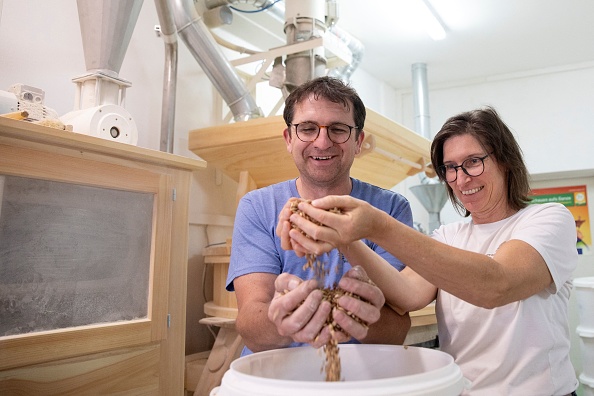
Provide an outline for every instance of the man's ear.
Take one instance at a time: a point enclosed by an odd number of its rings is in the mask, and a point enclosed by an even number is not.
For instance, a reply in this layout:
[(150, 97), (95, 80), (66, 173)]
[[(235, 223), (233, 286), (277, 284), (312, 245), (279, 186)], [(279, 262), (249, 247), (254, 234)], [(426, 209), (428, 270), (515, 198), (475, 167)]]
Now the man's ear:
[(292, 151), (292, 147), (291, 143), (292, 141), (292, 137), (288, 127), (284, 129), (283, 134), (284, 139), (285, 139), (287, 150), (290, 154)]
[(361, 130), (358, 137), (357, 142), (357, 146), (355, 154), (357, 155), (361, 153), (363, 141), (365, 137), (365, 132), (362, 130)]

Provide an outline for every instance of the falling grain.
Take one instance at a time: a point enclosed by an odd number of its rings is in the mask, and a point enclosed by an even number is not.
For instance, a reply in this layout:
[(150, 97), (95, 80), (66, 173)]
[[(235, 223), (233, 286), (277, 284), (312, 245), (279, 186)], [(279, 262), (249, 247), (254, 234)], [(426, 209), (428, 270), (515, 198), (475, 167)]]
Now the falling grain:
[[(351, 313), (344, 310), (338, 303), (339, 298), (346, 295), (355, 298), (361, 299), (360, 297), (335, 286), (331, 288), (323, 288), (323, 299), (331, 304), (332, 309), (325, 323), (328, 327), (332, 336), (330, 341), (324, 345), (323, 350), (325, 354), (325, 361), (322, 369), (326, 374), (326, 381), (341, 381), (341, 364), (338, 343), (335, 336), (335, 332), (342, 332), (348, 335), (334, 320), (333, 315), (334, 310), (340, 310), (344, 312), (352, 318), (363, 325), (368, 326), (365, 322)], [(315, 254), (309, 253), (306, 256), (306, 262), (303, 269), (312, 269), (316, 278), (320, 284), (324, 284), (325, 276), (329, 273), (325, 263), (319, 259)], [(291, 211), (298, 214), (319, 225), (323, 225), (298, 209), (298, 204), (303, 201), (294, 197), (291, 201)], [(329, 210), (334, 213), (341, 213), (340, 209), (336, 208)], [(309, 237), (301, 229), (300, 232)], [(298, 229), (298, 227), (292, 224), (293, 228)]]

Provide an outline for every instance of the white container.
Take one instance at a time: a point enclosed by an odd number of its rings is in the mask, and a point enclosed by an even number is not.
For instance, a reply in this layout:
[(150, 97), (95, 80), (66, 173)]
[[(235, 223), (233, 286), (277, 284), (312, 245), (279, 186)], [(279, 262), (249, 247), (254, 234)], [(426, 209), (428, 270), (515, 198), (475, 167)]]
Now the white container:
[(594, 332), (594, 277), (584, 277), (582, 278), (574, 278), (573, 283), (575, 288), (578, 313), (580, 327), (589, 329)]
[(585, 328), (580, 325), (577, 327), (576, 331), (580, 338), (580, 348), (582, 360), (582, 373), (590, 378), (594, 378), (594, 329)]
[(245, 396), (249, 395), (272, 396), (300, 396), (304, 395), (327, 396), (362, 396), (413, 395), (457, 396), (470, 387), (469, 381), (464, 378), (460, 369), (449, 354), (433, 349), (388, 345), (351, 344), (339, 346), (343, 381), (333, 382), (326, 382), (322, 367), (324, 360), (323, 352), (310, 347), (288, 348), (257, 353), (242, 357), (232, 362), (230, 368), (224, 375), (220, 386), (212, 390), (210, 396)]
[(594, 378), (589, 377), (583, 374), (579, 375), (579, 380), (582, 385), (582, 391), (581, 395), (584, 396), (594, 396)]

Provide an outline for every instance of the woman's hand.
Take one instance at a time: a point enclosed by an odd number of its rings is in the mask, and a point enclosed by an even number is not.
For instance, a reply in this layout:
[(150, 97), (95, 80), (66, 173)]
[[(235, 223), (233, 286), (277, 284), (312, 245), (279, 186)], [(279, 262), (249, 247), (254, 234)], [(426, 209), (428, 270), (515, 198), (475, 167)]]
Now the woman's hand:
[[(349, 244), (354, 241), (369, 237), (374, 230), (375, 225), (381, 218), (382, 212), (364, 201), (347, 196), (329, 196), (315, 200), (310, 203), (306, 202), (299, 203), (299, 209), (305, 214), (323, 225), (319, 225), (298, 214), (291, 214), (283, 211), (283, 217), (288, 225), (282, 231), (285, 244), (290, 246), (300, 256), (309, 253), (321, 255), (335, 248), (340, 250), (347, 249)], [(330, 209), (339, 208), (342, 213), (333, 213)], [(291, 228), (292, 222), (298, 229)]]

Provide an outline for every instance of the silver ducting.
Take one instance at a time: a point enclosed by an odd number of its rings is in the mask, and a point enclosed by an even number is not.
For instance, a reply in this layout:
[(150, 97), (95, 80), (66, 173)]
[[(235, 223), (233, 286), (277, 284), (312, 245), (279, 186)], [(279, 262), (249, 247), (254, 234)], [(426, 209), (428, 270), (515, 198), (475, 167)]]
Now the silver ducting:
[(429, 105), (428, 92), (427, 71), (427, 67), (425, 63), (416, 63), (412, 65), (413, 93), (414, 114), (415, 128), (416, 132), (425, 138), (430, 139), (430, 126)]
[[(436, 179), (428, 178), (422, 171), (419, 175), (422, 184), (409, 188), (422, 204), (429, 214), (428, 232), (430, 233), (441, 225), (440, 216), (440, 212), (447, 200), (447, 191), (445, 186)], [(431, 139), (430, 130), (429, 99), (428, 91), (427, 68), (426, 64), (422, 63), (414, 63), (412, 67), (413, 88), (414, 118), (416, 132), (428, 139)]]
[[(165, 77), (163, 92), (163, 105), (161, 139), (161, 150), (172, 151), (177, 59), (177, 33), (179, 35), (229, 107), (236, 121), (263, 116), (262, 112), (257, 105), (233, 67), (220, 50), (205, 22), (198, 13), (192, 0), (155, 0), (166, 48)], [(289, 60), (287, 67), (291, 84), (297, 84), (324, 73), (320, 68), (321, 61), (325, 65), (323, 57), (316, 54), (305, 61), (302, 55)], [(363, 51), (363, 45), (347, 33), (334, 26), (330, 31), (347, 45), (353, 55), (351, 64), (330, 72), (335, 76), (347, 81), (360, 62)], [(257, 7), (263, 8), (280, 22), (285, 21), (285, 9), (281, 3), (270, 0), (204, 0), (204, 6), (209, 10), (240, 2), (249, 3)], [(299, 20), (299, 24), (292, 23), (290, 29), (292, 36), (291, 41), (301, 40), (303, 32), (299, 31), (305, 21), (299, 14), (300, 10), (295, 12), (292, 22)], [(320, 14), (317, 21), (310, 20), (308, 30), (322, 29), (319, 19), (324, 17), (319, 4), (324, 2), (319, 0), (313, 5), (316, 15)], [(301, 10), (304, 5), (302, 0), (292, 0)], [(224, 23), (229, 23), (226, 12), (220, 19)]]
[(173, 13), (177, 32), (201, 67), (228, 105), (236, 121), (246, 120), (263, 116), (261, 109), (257, 106), (243, 82), (233, 67), (227, 60), (196, 10), (192, 0), (173, 0)]
[(435, 184), (421, 184), (410, 187), (410, 190), (421, 203), (427, 211), (429, 215), (428, 226), (428, 233), (431, 234), (431, 232), (440, 227), (441, 224), (440, 213), (448, 198), (447, 192), (445, 186), (440, 183)]
[[(284, 30), (288, 45), (306, 41), (316, 37), (322, 37), (326, 31), (325, 16), (325, 0), (286, 0), (285, 9), (285, 23)], [(324, 48), (318, 47), (312, 49), (287, 55), (285, 61), (286, 68), (285, 87), (290, 92), (296, 87), (314, 78), (325, 75), (327, 61), (324, 55)]]
[(364, 46), (361, 41), (360, 41), (336, 25), (334, 25), (328, 30), (346, 44), (352, 55), (351, 63), (339, 68), (332, 69), (328, 75), (339, 78), (347, 84), (350, 80), (351, 76), (358, 67), (361, 62), (364, 52)]
[(101, 1), (91, 0), (78, 0), (77, 2), (84, 54), (87, 71), (98, 71), (115, 78), (120, 70), (139, 14), (144, 0), (105, 0)]
[(173, 153), (174, 139), (174, 125), (176, 102), (177, 72), (178, 58), (178, 45), (175, 24), (173, 18), (173, 14), (168, 1), (155, 0), (155, 4), (160, 24), (160, 33), (163, 38), (165, 46), (165, 55), (164, 72), (161, 123), (160, 150), (169, 153)]

